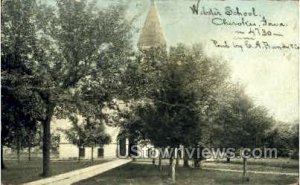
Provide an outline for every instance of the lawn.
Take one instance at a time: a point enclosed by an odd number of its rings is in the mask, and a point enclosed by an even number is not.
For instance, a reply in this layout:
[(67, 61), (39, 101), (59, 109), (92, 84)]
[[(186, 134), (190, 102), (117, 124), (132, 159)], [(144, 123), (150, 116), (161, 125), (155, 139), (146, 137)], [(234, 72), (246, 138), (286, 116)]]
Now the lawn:
[[(248, 159), (247, 164), (247, 170), (252, 171), (267, 171), (286, 173), (298, 173), (298, 168), (299, 162), (300, 161), (287, 158), (280, 158), (276, 159)], [(240, 159), (235, 159), (228, 163), (224, 161), (220, 161), (206, 162), (203, 165), (203, 167), (210, 168), (229, 169), (234, 170), (242, 170), (242, 160)]]
[[(6, 160), (5, 163), (7, 169), (1, 171), (1, 178), (2, 184), (6, 185), (7, 184), (19, 184), (36, 180), (43, 178), (39, 176), (42, 170), (42, 163), (41, 159), (35, 159), (31, 161), (22, 160), (19, 164), (16, 160)], [(97, 160), (93, 162), (87, 161), (81, 161), (79, 162), (75, 160), (67, 160), (63, 161), (51, 161), (52, 175), (56, 175), (71, 171), (77, 169), (78, 169), (105, 162), (109, 161), (107, 160)]]
[[(259, 185), (283, 185), (295, 183), (297, 182), (297, 177), (284, 175), (248, 174), (250, 181), (248, 182), (242, 182), (242, 173), (227, 172), (213, 171), (209, 170), (178, 167), (176, 173), (177, 185), (197, 185), (201, 184), (206, 185), (230, 185), (234, 184)], [(159, 185), (170, 184), (170, 171), (168, 165), (164, 166), (163, 171), (160, 172), (157, 167), (150, 164), (150, 161), (137, 161), (107, 172), (95, 177), (76, 183), (76, 185), (94, 185), (98, 184), (105, 185), (129, 185), (127, 184), (136, 185)], [(298, 166), (293, 166), (297, 161), (292, 161), (293, 165), (289, 164), (290, 165), (273, 166), (279, 161), (269, 161), (270, 166), (269, 167), (278, 172), (298, 172)], [(234, 162), (231, 164), (209, 162), (210, 168), (218, 168), (232, 169), (232, 166), (241, 170), (243, 166), (236, 164), (239, 162)], [(249, 162), (248, 167), (254, 169), (252, 170), (268, 171), (268, 166), (253, 162)], [(280, 163), (286, 164), (286, 160)], [(217, 164), (222, 164), (221, 168)], [(213, 167), (212, 164), (216, 165)]]

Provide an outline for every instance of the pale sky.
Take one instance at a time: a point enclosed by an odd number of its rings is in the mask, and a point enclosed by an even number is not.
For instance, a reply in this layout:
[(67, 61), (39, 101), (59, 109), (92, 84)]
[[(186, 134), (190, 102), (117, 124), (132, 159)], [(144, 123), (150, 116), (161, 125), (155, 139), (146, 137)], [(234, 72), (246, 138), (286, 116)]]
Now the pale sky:
[[(235, 31), (249, 32), (249, 27), (241, 26), (216, 26), (211, 23), (212, 16), (193, 15), (190, 8), (193, 4), (197, 4), (197, 0), (156, 0), (156, 4), (160, 15), (161, 25), (169, 46), (173, 46), (180, 42), (189, 45), (196, 43), (202, 43), (206, 54), (211, 57), (216, 56), (229, 62), (232, 72), (232, 80), (237, 81), (245, 85), (247, 94), (252, 97), (256, 104), (265, 106), (274, 117), (282, 121), (293, 121), (298, 119), (298, 83), (298, 60), (299, 62), (298, 54), (299, 50), (294, 49), (288, 50), (282, 50), (246, 49), (242, 52), (238, 49), (224, 49), (216, 48), (212, 42), (211, 38), (222, 42), (226, 40), (232, 44), (232, 40), (243, 44), (244, 40), (233, 40), (234, 37), (241, 36), (236, 34)], [(207, 9), (212, 8), (216, 8), (222, 13), (222, 17), (228, 20), (237, 21), (242, 18), (238, 16), (230, 16), (224, 15), (224, 10), (227, 5), (233, 8), (239, 7), (240, 11), (251, 11), (254, 6), (255, 12), (262, 17), (246, 17), (247, 20), (258, 22), (264, 15), (269, 22), (282, 22), (288, 26), (282, 27), (262, 27), (274, 33), (282, 34), (283, 36), (273, 36), (269, 37), (263, 36), (256, 36), (254, 40), (266, 41), (272, 44), (299, 44), (298, 7), (299, 9), (298, 1), (269, 1), (265, 0), (249, 1), (217, 1), (200, 1), (199, 10), (203, 6)], [(150, 0), (97, 0), (99, 7), (106, 7), (110, 4), (123, 2), (128, 4), (128, 17), (139, 16), (134, 24), (136, 29), (133, 42), (136, 45), (140, 30), (142, 27), (150, 5)]]
[[(190, 45), (194, 43), (202, 43), (208, 56), (216, 56), (228, 61), (232, 71), (232, 80), (237, 81), (245, 85), (247, 94), (252, 97), (256, 104), (265, 106), (274, 117), (283, 121), (293, 121), (298, 118), (298, 53), (299, 50), (254, 50), (244, 49), (244, 53), (237, 49), (220, 49), (215, 47), (211, 39), (222, 41), (227, 40), (231, 42), (236, 35), (235, 31), (249, 31), (249, 27), (227, 26), (216, 26), (211, 23), (212, 16), (193, 15), (190, 6), (197, 3), (197, 0), (156, 0), (156, 4), (160, 15), (161, 23), (168, 45), (175, 45), (178, 43), (184, 43)], [(284, 43), (291, 44), (299, 44), (298, 9), (298, 2), (292, 1), (200, 1), (199, 7), (205, 6), (206, 9), (211, 8), (217, 8), (223, 15), (226, 5), (235, 8), (238, 6), (240, 10), (251, 11), (254, 6), (256, 13), (266, 17), (269, 22), (282, 22), (288, 25), (282, 28), (275, 27), (264, 27), (274, 33), (282, 34), (282, 37), (275, 36), (271, 37), (261, 36), (257, 36), (256, 40), (266, 41), (276, 44)], [(140, 17), (136, 22), (136, 28), (140, 30), (143, 24), (149, 7), (150, 1), (145, 0), (135, 1), (132, 0), (129, 6), (128, 15), (139, 15)], [(233, 20), (239, 20), (241, 17), (225, 16), (221, 17)], [(251, 18), (250, 16), (249, 20), (259, 21), (262, 18)], [(139, 33), (138, 31), (134, 42), (136, 42)], [(236, 40), (239, 42), (245, 42), (242, 40)]]

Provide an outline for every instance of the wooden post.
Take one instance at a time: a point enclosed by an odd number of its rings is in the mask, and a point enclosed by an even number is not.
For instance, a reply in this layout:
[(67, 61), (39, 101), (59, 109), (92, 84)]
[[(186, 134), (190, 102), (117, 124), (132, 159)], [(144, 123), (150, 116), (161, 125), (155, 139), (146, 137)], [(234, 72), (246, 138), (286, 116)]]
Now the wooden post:
[(28, 151), (28, 160), (31, 161), (31, 146), (29, 144)]
[(163, 154), (159, 153), (159, 170), (162, 171), (162, 155)]
[(175, 168), (176, 164), (172, 158), (171, 162), (171, 166), (172, 180), (172, 184), (175, 184), (176, 183), (175, 172)]
[(18, 138), (17, 149), (17, 158), (19, 164), (20, 162), (20, 142)]
[(243, 180), (247, 179), (246, 178), (246, 171), (247, 161), (245, 160), (247, 160), (244, 156), (243, 159)]

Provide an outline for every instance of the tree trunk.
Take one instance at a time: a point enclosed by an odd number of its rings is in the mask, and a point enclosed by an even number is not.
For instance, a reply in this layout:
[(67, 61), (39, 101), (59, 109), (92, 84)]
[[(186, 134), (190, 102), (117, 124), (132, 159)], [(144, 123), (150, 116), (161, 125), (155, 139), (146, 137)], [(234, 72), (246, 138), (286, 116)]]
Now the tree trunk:
[(174, 158), (170, 158), (170, 164), (171, 162), (170, 166), (171, 164), (171, 170), (172, 184), (175, 184), (176, 183), (175, 172), (175, 168), (176, 164), (173, 159)]
[(169, 160), (169, 165), (171, 166), (173, 164), (173, 160), (172, 156)]
[(247, 160), (244, 156), (243, 161), (243, 180), (246, 180), (246, 168), (247, 164)]
[(94, 146), (92, 144), (91, 149), (91, 160), (93, 163), (93, 156)]
[(28, 161), (31, 161), (31, 146), (29, 146), (28, 149)]
[(81, 159), (80, 152), (80, 147), (78, 147), (78, 161), (79, 163)]
[(189, 167), (189, 158), (188, 154), (185, 149), (187, 148), (183, 148), (184, 150), (184, 154), (183, 158), (184, 156), (183, 167)]
[(20, 162), (20, 142), (18, 140), (17, 149), (17, 160), (19, 164)]
[(1, 169), (6, 169), (6, 167), (4, 163), (4, 158), (3, 154), (4, 154), (3, 150), (3, 146), (1, 143)]
[(177, 155), (176, 162), (176, 166), (179, 166), (179, 157)]
[(159, 153), (159, 165), (158, 163), (159, 167), (159, 170), (162, 171), (162, 155), (163, 154)]
[(50, 128), (51, 124), (51, 120), (53, 115), (54, 109), (55, 107), (52, 105), (48, 105), (46, 114), (46, 118), (43, 123), (43, 148), (42, 146), (43, 154), (43, 171), (41, 175), (44, 177), (50, 176), (50, 154), (51, 136), (51, 132)]
[(189, 164), (188, 159), (185, 158), (184, 161), (183, 166), (185, 167), (189, 167)]
[(198, 159), (194, 159), (194, 168), (200, 168), (200, 160)]

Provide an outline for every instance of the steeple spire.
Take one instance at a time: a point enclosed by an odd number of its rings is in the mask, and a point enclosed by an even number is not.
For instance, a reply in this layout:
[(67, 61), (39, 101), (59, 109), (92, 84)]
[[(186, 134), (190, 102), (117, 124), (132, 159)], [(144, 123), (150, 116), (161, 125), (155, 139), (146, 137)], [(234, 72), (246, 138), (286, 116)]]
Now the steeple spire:
[(154, 0), (151, 0), (151, 3), (150, 8), (140, 35), (138, 43), (138, 48), (141, 50), (146, 50), (152, 48), (161, 48), (166, 49), (166, 41), (160, 25), (160, 20), (158, 12)]

